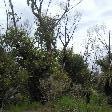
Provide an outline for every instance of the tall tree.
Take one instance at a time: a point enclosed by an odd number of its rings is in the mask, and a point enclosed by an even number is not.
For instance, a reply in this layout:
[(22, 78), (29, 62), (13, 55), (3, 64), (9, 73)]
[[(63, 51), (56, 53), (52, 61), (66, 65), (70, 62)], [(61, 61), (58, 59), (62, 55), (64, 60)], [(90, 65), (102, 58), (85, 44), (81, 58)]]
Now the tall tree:
[[(58, 29), (57, 34), (57, 36), (61, 42), (63, 46), (63, 69), (65, 65), (66, 55), (66, 50), (71, 40), (72, 39), (73, 39), (76, 28), (77, 30), (78, 23), (80, 19), (81, 15), (78, 11), (77, 14), (75, 11), (74, 14), (75, 12), (74, 16), (71, 20), (69, 17), (69, 15), (67, 12), (59, 24), (57, 28)], [(73, 25), (70, 25), (71, 24)]]
[[(51, 50), (50, 51), (51, 47), (50, 49), (51, 44), (49, 44), (54, 42), (51, 41), (53, 41), (53, 37), (52, 37), (53, 35), (52, 34), (48, 35), (47, 33), (54, 32), (54, 30), (60, 22), (70, 10), (71, 10), (77, 5), (82, 1), (80, 1), (76, 4), (74, 6), (70, 7), (70, 2), (72, 1), (68, 0), (66, 1), (65, 5), (65, 9), (63, 11), (62, 15), (57, 16), (57, 18), (53, 18), (49, 17), (48, 13), (51, 5), (52, 4), (52, 0), (50, 0), (48, 1), (48, 5), (46, 9), (47, 10), (44, 10), (46, 13), (43, 12), (43, 8), (45, 4), (45, 1), (43, 0), (27, 0), (27, 4), (30, 5), (33, 13), (37, 19), (37, 28), (38, 32), (40, 31), (41, 35), (40, 39), (42, 44), (43, 39), (44, 40), (51, 42), (49, 43), (48, 44), (50, 45), (45, 45), (49, 48), (47, 48), (50, 52)], [(39, 26), (41, 30), (39, 30), (38, 31), (38, 26)], [(45, 27), (46, 25), (47, 27), (47, 28)]]
[[(48, 54), (47, 59), (48, 57), (49, 66), (51, 66), (52, 54), (51, 52), (52, 50), (53, 45), (55, 49), (56, 42), (56, 38), (57, 38), (59, 34), (60, 41), (61, 40), (60, 35), (61, 37), (60, 32), (60, 27), (58, 27), (58, 31), (56, 36), (54, 36), (55, 32), (54, 31), (58, 25), (60, 26), (61, 21), (62, 21), (64, 17), (65, 19), (65, 29), (64, 27), (65, 33), (65, 44), (63, 44), (62, 40), (61, 43), (62, 41), (64, 51), (65, 53), (65, 50), (68, 45), (68, 44), (73, 36), (73, 34), (76, 28), (75, 23), (76, 23), (75, 19), (76, 21), (77, 16), (79, 16), (79, 14), (76, 14), (76, 17), (74, 17), (73, 25), (72, 25), (70, 30), (69, 31), (68, 33), (67, 30), (67, 25), (68, 19), (68, 15), (67, 13), (69, 12), (82, 1), (80, 0), (74, 5), (71, 6), (70, 4), (71, 2), (70, 0), (66, 0), (64, 10), (63, 8), (63, 12), (62, 14), (57, 16), (57, 18), (55, 17), (53, 18), (49, 17), (48, 13), (51, 5), (52, 4), (52, 0), (50, 0), (48, 1), (48, 5), (46, 9), (46, 13), (43, 13), (43, 8), (45, 1), (46, 0), (27, 0), (27, 4), (31, 6), (32, 12), (35, 16), (37, 19), (37, 30), (36, 34), (40, 34), (37, 36), (39, 36), (39, 40), (38, 41), (40, 40), (41, 46), (42, 49), (42, 44), (45, 43), (44, 46), (45, 44)], [(71, 28), (74, 31), (70, 32)], [(71, 33), (71, 35), (68, 34)], [(64, 58), (63, 59), (64, 61)]]

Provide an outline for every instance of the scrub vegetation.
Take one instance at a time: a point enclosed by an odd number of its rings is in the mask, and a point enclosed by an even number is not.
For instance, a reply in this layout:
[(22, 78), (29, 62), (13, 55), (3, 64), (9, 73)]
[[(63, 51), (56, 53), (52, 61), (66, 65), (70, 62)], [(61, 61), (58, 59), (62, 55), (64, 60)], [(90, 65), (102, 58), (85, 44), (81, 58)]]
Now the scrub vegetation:
[[(112, 112), (112, 68), (111, 63), (112, 55), (110, 51), (110, 45), (105, 44), (98, 36), (100, 30), (102, 30), (102, 27), (97, 28), (97, 36), (100, 41), (108, 51), (108, 55), (104, 55), (103, 58), (97, 58), (93, 56), (95, 60), (95, 65), (92, 65), (93, 69), (90, 69), (90, 55), (89, 51), (94, 51), (91, 53), (95, 53), (94, 48), (95, 42), (91, 37), (88, 41), (84, 55), (74, 53), (73, 48), (68, 46), (74, 37), (75, 32), (80, 20), (81, 14), (78, 12), (74, 12), (73, 19), (70, 19), (70, 15), (74, 10), (77, 5), (81, 3), (80, 1), (73, 5), (71, 0), (66, 0), (65, 4), (62, 10), (62, 14), (53, 17), (49, 15), (49, 9), (53, 2), (52, 0), (49, 0), (47, 9), (44, 11), (45, 0), (27, 0), (26, 4), (30, 7), (32, 12), (36, 19), (34, 21), (35, 30), (36, 31), (32, 32), (28, 20), (24, 23), (21, 22), (21, 19), (15, 11), (14, 9), (14, 5), (11, 0), (5, 3), (5, 0), (4, 1), (5, 7), (9, 2), (10, 9), (6, 8), (6, 12), (7, 18), (5, 31), (1, 28), (0, 41), (0, 112)], [(58, 49), (58, 41), (60, 41), (62, 45), (62, 49)], [(96, 70), (101, 69), (99, 73)], [(109, 40), (110, 38), (110, 32), (109, 34)], [(98, 46), (97, 49), (101, 49)], [(88, 49), (91, 48), (91, 50)], [(96, 69), (93, 68), (96, 67)]]

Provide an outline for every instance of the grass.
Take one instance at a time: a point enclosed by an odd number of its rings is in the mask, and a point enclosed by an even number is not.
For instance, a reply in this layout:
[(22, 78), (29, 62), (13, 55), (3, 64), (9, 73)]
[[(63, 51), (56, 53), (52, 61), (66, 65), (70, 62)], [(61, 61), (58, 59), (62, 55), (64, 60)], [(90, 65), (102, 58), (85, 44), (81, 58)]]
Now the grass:
[(24, 112), (31, 111), (35, 111), (42, 106), (40, 105), (42, 104), (36, 103), (38, 102), (35, 102), (31, 103), (24, 103), (15, 105), (11, 105), (8, 110), (8, 112)]
[[(10, 106), (10, 107), (8, 112), (112, 112), (112, 108), (111, 106), (106, 104), (105, 102), (104, 104), (102, 99), (102, 103), (99, 99), (99, 97), (93, 96), (92, 95), (91, 102), (90, 104), (86, 104), (84, 100), (82, 99), (74, 98), (70, 96), (62, 96), (62, 97), (57, 99), (57, 100), (52, 102), (48, 102), (46, 105), (42, 105), (38, 103), (34, 102), (35, 103), (27, 103), (19, 104), (15, 106)], [(101, 96), (100, 97), (101, 99)]]
[(95, 96), (90, 100), (92, 100), (90, 104), (86, 104), (84, 101), (84, 100), (79, 99), (75, 99), (72, 97), (68, 96), (64, 96), (60, 99), (59, 100), (56, 104), (57, 112), (75, 112), (73, 111), (80, 112), (112, 112), (112, 107), (108, 105), (106, 105), (106, 104), (102, 102), (102, 105), (97, 103), (99, 103), (99, 100), (95, 98)]

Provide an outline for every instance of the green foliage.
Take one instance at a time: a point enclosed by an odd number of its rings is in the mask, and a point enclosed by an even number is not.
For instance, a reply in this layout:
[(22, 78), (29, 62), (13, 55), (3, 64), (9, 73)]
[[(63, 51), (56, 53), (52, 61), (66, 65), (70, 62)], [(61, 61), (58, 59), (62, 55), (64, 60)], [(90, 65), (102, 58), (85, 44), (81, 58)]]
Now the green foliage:
[(98, 98), (92, 98), (92, 100), (90, 104), (86, 104), (82, 99), (76, 99), (72, 97), (68, 96), (64, 96), (62, 97), (57, 101), (56, 105), (56, 109), (57, 111), (55, 112), (66, 112), (64, 111), (69, 112), (75, 112), (73, 111), (80, 112), (111, 112), (112, 110), (112, 108), (108, 106), (102, 102), (99, 102), (102, 104), (98, 105), (98, 101), (96, 104), (96, 100), (100, 99), (101, 101), (101, 99), (97, 97)]
[(110, 56), (110, 60), (108, 55), (106, 55), (103, 59), (97, 60), (96, 64), (97, 63), (101, 68), (101, 72), (102, 72), (99, 78), (99, 85), (98, 86), (101, 91), (102, 89), (102, 93), (103, 91), (107, 96), (107, 100), (108, 104), (112, 104), (112, 99), (111, 101), (112, 95), (112, 67), (110, 63), (110, 61), (112, 58), (112, 53)]
[(36, 22), (37, 28), (35, 34), (35, 39), (37, 43), (38, 41), (38, 47), (40, 47), (40, 48), (45, 50), (49, 52), (50, 50), (55, 48), (56, 46), (56, 37), (53, 35), (55, 34), (54, 31), (54, 27), (56, 23), (56, 20), (53, 18), (46, 16), (42, 15), (40, 18), (40, 22)]
[[(10, 28), (7, 32), (7, 34), (2, 37), (3, 46), (1, 46), (5, 49), (11, 48), (6, 52), (6, 53), (10, 54), (11, 58), (11, 62), (13, 62), (12, 67), (8, 69), (9, 65), (12, 65), (9, 63), (7, 64), (6, 69), (11, 70), (11, 73), (14, 69), (14, 65), (17, 71), (15, 77), (15, 79), (11, 79), (11, 84), (13, 81), (13, 80), (16, 82), (14, 83), (18, 85), (19, 83), (26, 82), (27, 88), (27, 93), (29, 90), (29, 92), (31, 99), (36, 100), (42, 100), (41, 98), (45, 96), (46, 97), (49, 99), (48, 97), (54, 97), (58, 94), (67, 89), (70, 83), (70, 80), (59, 64), (57, 59), (56, 58), (55, 53), (51, 55), (48, 54), (50, 53), (36, 48), (31, 40), (22, 29), (16, 29), (16, 31), (12, 28)], [(7, 79), (5, 83), (9, 83), (9, 78)], [(49, 91), (53, 91), (49, 93), (46, 92)], [(45, 89), (49, 87), (49, 89)], [(12, 73), (13, 75), (15, 74), (13, 73)], [(27, 74), (27, 76), (24, 75)], [(48, 57), (51, 56), (50, 58)]]
[[(61, 21), (68, 11), (69, 5), (69, 0), (66, 6), (65, 12), (63, 14), (60, 19), (53, 18), (46, 15), (42, 13), (42, 8), (43, 0), (35, 1), (37, 0), (27, 0), (27, 4), (30, 5), (33, 13), (36, 17), (37, 20), (35, 22), (37, 26), (34, 36), (33, 40), (22, 27), (20, 28), (17, 27), (16, 23), (19, 19), (18, 17), (16, 22), (15, 19), (15, 15), (12, 7), (11, 6), (12, 12), (11, 12), (13, 17), (12, 19), (14, 23), (15, 28), (13, 27), (9, 27), (7, 19), (7, 28), (6, 33), (0, 36), (0, 105), (1, 111), (5, 107), (9, 107), (8, 112), (36, 111), (41, 112), (41, 111), (56, 112), (75, 112), (73, 111), (82, 112), (107, 112), (105, 111), (111, 112), (112, 109), (105, 104), (105, 98), (103, 95), (99, 94), (95, 91), (92, 93), (95, 93), (91, 95), (90, 104), (86, 104), (86, 101), (82, 99), (72, 95), (69, 91), (82, 95), (83, 89), (87, 89), (86, 93), (89, 93), (90, 81), (90, 72), (87, 64), (82, 56), (78, 54), (74, 54), (72, 50), (66, 50), (68, 44), (73, 35), (72, 34), (69, 38), (69, 34), (66, 34), (68, 29), (66, 28), (67, 24), (69, 18), (67, 17), (65, 28), (65, 35), (61, 34), (65, 37), (65, 44), (62, 42), (64, 48), (60, 51), (56, 49), (56, 40), (60, 33), (61, 27), (64, 28), (64, 27), (59, 25), (57, 37), (55, 34), (56, 30), (55, 27), (62, 22)], [(112, 87), (111, 72), (111, 65), (110, 67), (110, 71), (108, 71), (109, 66), (108, 59), (108, 55), (102, 60), (97, 60), (97, 64), (101, 66), (102, 72), (107, 75), (110, 75), (106, 84), (104, 83), (102, 84), (109, 86), (108, 90), (112, 90), (111, 85)], [(109, 91), (108, 100), (110, 102), (112, 102), (112, 95)], [(49, 1), (48, 9), (49, 7), (52, 1)], [(67, 94), (69, 96), (63, 96)], [(45, 105), (41, 105), (41, 103)], [(74, 29), (73, 32), (74, 34)]]
[(14, 106), (15, 105), (10, 105), (10, 106), (8, 110), (10, 112), (18, 112), (31, 111), (35, 111), (42, 106), (40, 105), (42, 104), (40, 104), (36, 102), (32, 102), (34, 103), (26, 103), (18, 104)]
[[(24, 89), (26, 80), (27, 80), (28, 76), (28, 74), (26, 70), (20, 67), (15, 63), (14, 58), (9, 52), (6, 52), (4, 48), (2, 48), (2, 51), (0, 57), (0, 100), (1, 98), (0, 104), (3, 103), (3, 104), (5, 103), (9, 104), (8, 103), (13, 103), (17, 101), (17, 99), (14, 99), (15, 98), (15, 94), (19, 93), (25, 93)], [(12, 96), (13, 98), (13, 99), (12, 102), (10, 102)], [(22, 99), (18, 99), (18, 102), (20, 100)], [(1, 47), (2, 47), (4, 46), (0, 46)], [(23, 98), (22, 100), (24, 100)], [(21, 89), (21, 92), (20, 91)]]
[[(111, 71), (112, 70), (112, 66), (110, 66), (109, 60), (109, 56), (108, 55), (106, 56), (102, 59), (96, 61), (97, 65), (99, 65), (100, 66), (103, 73), (108, 74), (109, 72), (109, 66)], [(112, 53), (110, 56), (110, 60), (112, 60)]]
[(106, 96), (104, 94), (100, 93), (96, 92), (98, 91), (93, 90), (92, 92), (91, 99), (91, 104), (100, 106), (105, 105), (106, 105)]
[(62, 95), (62, 92), (67, 90), (69, 88), (71, 80), (70, 79), (67, 74), (61, 67), (58, 62), (57, 57), (56, 59), (55, 55), (51, 55), (53, 56), (53, 60), (52, 58), (51, 63), (49, 71), (46, 72), (49, 74), (49, 77), (41, 78), (40, 81), (42, 90), (45, 91), (46, 94), (45, 95), (47, 96), (48, 100), (53, 100), (58, 96)]
[[(16, 30), (12, 28), (10, 28), (7, 32), (7, 34), (2, 37), (3, 42), (4, 42), (3, 44), (4, 49), (6, 49), (10, 48), (8, 51), (8, 53), (12, 54), (10, 55), (13, 56), (13, 60), (16, 66), (18, 66), (19, 70), (21, 68), (27, 72), (28, 74), (28, 78), (27, 82), (29, 82), (28, 84), (28, 88), (30, 88), (30, 93), (33, 89), (33, 85), (32, 85), (34, 82), (34, 90), (35, 90), (34, 94), (36, 91), (39, 92), (39, 89), (36, 88), (39, 88), (39, 79), (43, 77), (44, 76), (45, 78), (45, 74), (44, 73), (49, 70), (47, 63), (46, 57), (47, 53), (44, 52), (37, 49), (36, 48), (31, 40), (24, 31), (20, 29), (16, 29)], [(24, 74), (22, 72), (18, 72), (21, 77), (21, 78), (19, 79), (24, 80), (23, 77), (24, 79)], [(19, 81), (17, 77), (16, 76), (17, 81)], [(29, 77), (33, 77), (32, 79)], [(46, 61), (44, 61), (45, 59)], [(14, 68), (13, 66), (12, 68)]]
[(84, 60), (82, 56), (78, 54), (74, 54), (72, 50), (68, 50), (65, 52), (65, 56), (62, 55), (64, 55), (63, 52), (64, 51), (62, 51), (60, 59), (61, 64), (63, 64), (63, 56), (65, 58), (64, 61), (65, 61), (64, 68), (65, 70), (68, 74), (74, 83), (85, 84), (87, 83), (88, 84), (89, 79), (90, 81), (90, 75), (88, 67)]
[(75, 112), (73, 111), (80, 112), (110, 112), (112, 111), (112, 107), (108, 105), (107, 105), (102, 101), (100, 105), (98, 105), (98, 101), (96, 104), (96, 100), (98, 99), (102, 100), (101, 99), (97, 97), (98, 98), (92, 98), (92, 100), (90, 104), (86, 104), (84, 100), (76, 98), (69, 96), (63, 96), (59, 98), (54, 101), (50, 102), (49, 101), (46, 105), (42, 105), (36, 102), (29, 104), (31, 103), (24, 103), (14, 106), (13, 105), (8, 108), (8, 112), (18, 112), (31, 111), (46, 112)]
[(75, 100), (71, 97), (69, 96), (63, 96), (59, 99), (58, 100), (56, 103), (56, 110), (60, 112), (62, 112), (66, 111), (67, 112), (72, 111), (77, 107), (76, 104)]

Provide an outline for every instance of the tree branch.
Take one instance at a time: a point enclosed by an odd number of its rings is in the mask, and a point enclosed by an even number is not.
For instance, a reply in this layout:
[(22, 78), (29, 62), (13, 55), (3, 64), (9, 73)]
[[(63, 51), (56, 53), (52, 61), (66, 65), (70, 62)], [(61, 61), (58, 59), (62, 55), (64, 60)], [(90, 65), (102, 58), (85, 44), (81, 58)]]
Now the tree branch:
[(15, 16), (14, 12), (13, 5), (11, 0), (9, 0), (10, 7), (12, 11), (12, 12), (13, 21), (15, 29), (18, 28), (16, 26), (16, 22), (15, 18), (14, 14)]

